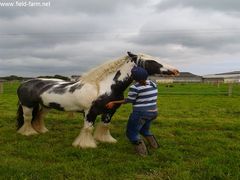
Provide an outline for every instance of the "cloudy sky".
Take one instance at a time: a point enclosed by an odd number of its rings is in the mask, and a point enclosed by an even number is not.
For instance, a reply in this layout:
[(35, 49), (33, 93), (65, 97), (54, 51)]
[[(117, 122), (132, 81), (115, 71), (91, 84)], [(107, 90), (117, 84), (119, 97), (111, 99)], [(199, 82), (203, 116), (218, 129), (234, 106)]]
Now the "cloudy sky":
[[(166, 62), (179, 68), (180, 71), (186, 71), (201, 75), (240, 70), (240, 1), (234, 0), (125, 0), (118, 1), (110, 0), (33, 0), (30, 2), (44, 2), (46, 6), (33, 6), (18, 3), (28, 3), (30, 1), (0, 0), (0, 76), (4, 76), (13, 74), (23, 76), (28, 76), (51, 75), (58, 74), (65, 75), (80, 74), (106, 61), (125, 55), (128, 50), (136, 53), (141, 52), (162, 58)], [(12, 7), (7, 7), (6, 3), (14, 3)]]

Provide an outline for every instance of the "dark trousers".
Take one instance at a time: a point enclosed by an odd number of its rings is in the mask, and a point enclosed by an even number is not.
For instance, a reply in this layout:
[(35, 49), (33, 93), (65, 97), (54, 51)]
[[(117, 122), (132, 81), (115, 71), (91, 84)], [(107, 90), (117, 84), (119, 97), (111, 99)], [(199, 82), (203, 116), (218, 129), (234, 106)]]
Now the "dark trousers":
[(128, 138), (132, 143), (136, 143), (139, 142), (140, 139), (139, 134), (146, 136), (152, 135), (152, 133), (150, 131), (150, 126), (152, 122), (157, 116), (157, 112), (139, 111), (133, 111), (130, 116), (128, 121), (127, 126), (126, 134)]

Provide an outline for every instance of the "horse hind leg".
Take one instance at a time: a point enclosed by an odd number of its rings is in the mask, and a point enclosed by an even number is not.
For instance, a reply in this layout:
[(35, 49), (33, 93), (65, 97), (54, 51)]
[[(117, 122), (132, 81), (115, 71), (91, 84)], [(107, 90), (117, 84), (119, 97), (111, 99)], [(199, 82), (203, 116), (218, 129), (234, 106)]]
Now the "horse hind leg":
[(38, 132), (33, 128), (31, 123), (32, 119), (32, 116), (33, 108), (29, 108), (25, 106), (22, 106), (23, 111), (23, 115), (24, 121), (23, 125), (19, 128), (18, 133), (22, 134), (23, 135), (29, 136), (31, 135), (38, 134)]
[(110, 124), (111, 116), (110, 114), (104, 114), (102, 117), (102, 122), (101, 122), (98, 124), (94, 133), (94, 137), (97, 141), (109, 143), (115, 143), (118, 141), (115, 138), (114, 139), (110, 133), (110, 126), (109, 128)]
[(44, 118), (48, 111), (48, 109), (47, 109), (43, 107), (42, 107), (40, 111), (39, 110), (36, 116), (33, 120), (32, 123), (33, 128), (38, 132), (40, 133), (44, 133), (48, 132), (48, 130), (45, 125), (44, 120)]

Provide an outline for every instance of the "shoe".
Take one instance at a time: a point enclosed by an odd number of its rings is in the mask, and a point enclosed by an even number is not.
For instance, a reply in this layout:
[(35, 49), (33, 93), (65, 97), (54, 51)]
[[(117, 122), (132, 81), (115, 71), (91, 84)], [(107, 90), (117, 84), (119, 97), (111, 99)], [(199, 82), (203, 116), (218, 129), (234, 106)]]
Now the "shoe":
[(134, 146), (136, 153), (143, 157), (147, 156), (148, 154), (148, 150), (143, 140), (140, 140), (134, 144)]
[(155, 149), (159, 148), (159, 144), (156, 139), (154, 135), (148, 135), (150, 136), (145, 136), (145, 138), (151, 147)]

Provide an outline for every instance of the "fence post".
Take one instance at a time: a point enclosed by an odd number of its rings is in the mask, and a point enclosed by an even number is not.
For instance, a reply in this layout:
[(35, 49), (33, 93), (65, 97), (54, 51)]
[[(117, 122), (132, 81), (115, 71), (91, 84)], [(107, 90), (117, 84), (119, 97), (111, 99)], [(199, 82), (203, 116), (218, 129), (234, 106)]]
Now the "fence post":
[(233, 85), (234, 84), (230, 83), (228, 85), (228, 96), (232, 96), (233, 89)]
[(0, 82), (0, 94), (4, 93), (3, 92), (3, 84), (4, 83)]

